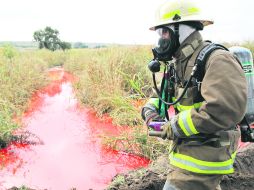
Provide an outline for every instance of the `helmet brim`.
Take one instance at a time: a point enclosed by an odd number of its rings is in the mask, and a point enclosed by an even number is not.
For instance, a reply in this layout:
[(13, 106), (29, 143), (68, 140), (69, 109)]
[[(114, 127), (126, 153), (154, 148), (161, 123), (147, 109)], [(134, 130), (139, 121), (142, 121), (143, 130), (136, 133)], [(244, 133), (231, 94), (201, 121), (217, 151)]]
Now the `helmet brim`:
[(185, 19), (181, 19), (176, 21), (170, 20), (171, 21), (167, 20), (166, 20), (157, 24), (158, 25), (155, 25), (149, 28), (149, 30), (153, 30), (152, 31), (156, 30), (156, 28), (163, 26), (172, 24), (176, 23), (189, 22), (200, 22), (204, 25), (202, 26), (207, 26), (213, 24), (214, 22), (214, 21), (210, 19), (206, 19), (202, 20), (195, 18), (187, 18)]

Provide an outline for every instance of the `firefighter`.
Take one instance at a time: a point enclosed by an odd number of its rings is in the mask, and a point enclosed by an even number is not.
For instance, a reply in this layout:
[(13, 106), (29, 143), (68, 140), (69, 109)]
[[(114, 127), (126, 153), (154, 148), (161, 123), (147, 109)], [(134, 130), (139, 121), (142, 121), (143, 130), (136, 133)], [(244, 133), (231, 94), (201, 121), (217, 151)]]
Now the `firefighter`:
[[(192, 80), (188, 86), (186, 92), (179, 102), (174, 105), (176, 113), (174, 117), (169, 118), (162, 127), (161, 138), (171, 140), (173, 140), (174, 147), (169, 154), (169, 162), (172, 170), (168, 175), (163, 190), (209, 190), (220, 189), (220, 182), (224, 174), (230, 174), (234, 172), (233, 165), (237, 150), (240, 133), (236, 126), (243, 118), (246, 111), (247, 97), (247, 85), (244, 73), (239, 63), (228, 51), (219, 49), (212, 52), (206, 61), (204, 67), (204, 75), (202, 81)], [(156, 15), (156, 24), (149, 29), (155, 31), (159, 34), (158, 44), (153, 50), (155, 59), (166, 63), (169, 62), (174, 65), (175, 73), (175, 77), (173, 88), (169, 88), (167, 92), (171, 98), (172, 102), (180, 97), (186, 86), (186, 82), (190, 77), (194, 65), (199, 52), (210, 43), (203, 40), (199, 31), (204, 27), (214, 22), (202, 16), (201, 11), (196, 5), (189, 0), (170, 0), (160, 7)], [(165, 120), (165, 115), (160, 109), (164, 106), (157, 97), (151, 97), (142, 109), (141, 114), (147, 125), (152, 121)]]

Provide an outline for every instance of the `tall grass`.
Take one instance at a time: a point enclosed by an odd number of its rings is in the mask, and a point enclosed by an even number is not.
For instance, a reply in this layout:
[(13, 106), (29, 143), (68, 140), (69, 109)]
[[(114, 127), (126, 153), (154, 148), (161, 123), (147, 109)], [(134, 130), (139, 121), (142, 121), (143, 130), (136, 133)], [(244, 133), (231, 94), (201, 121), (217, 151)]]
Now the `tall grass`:
[(240, 45), (242, 45), (242, 46), (247, 48), (251, 50), (249, 51), (251, 51), (253, 56), (254, 56), (254, 41), (246, 41)]
[[(65, 62), (64, 66), (66, 70), (71, 72), (79, 78), (78, 82), (75, 85), (78, 97), (81, 102), (94, 108), (99, 115), (107, 113), (112, 117), (115, 124), (122, 125), (141, 125), (142, 121), (140, 117), (140, 107), (147, 98), (151, 94), (152, 84), (151, 74), (147, 67), (147, 63), (152, 59), (151, 47), (147, 46), (131, 46), (129, 47), (115, 47), (96, 49), (72, 50), (69, 54), (69, 56)], [(240, 45), (249, 48), (254, 54), (254, 43), (250, 42), (245, 42), (241, 44), (234, 43), (228, 44), (224, 44), (228, 47), (235, 45)]]
[(150, 90), (151, 75), (146, 66), (151, 57), (148, 47), (110, 47), (112, 48), (98, 49), (90, 49), (75, 51), (64, 66), (66, 70), (74, 73), (79, 79), (75, 86), (76, 87), (78, 96), (82, 103), (86, 104), (94, 108), (99, 115), (106, 113), (112, 117), (115, 124), (122, 125), (132, 125), (143, 124), (139, 112), (141, 111), (134, 106), (135, 102), (145, 98)]
[(224, 45), (228, 48), (234, 46), (241, 46), (247, 48), (251, 51), (253, 56), (254, 56), (254, 41), (247, 41), (240, 43), (234, 42), (236, 43), (226, 43), (226, 42), (222, 44)]
[(0, 139), (7, 141), (11, 134), (14, 129), (18, 127), (18, 125), (13, 119), (21, 116), (22, 112), (24, 112), (29, 104), (29, 101), (33, 92), (40, 88), (47, 83), (46, 75), (46, 71), (48, 67), (55, 63), (51, 63), (45, 58), (51, 57), (55, 59), (56, 55), (51, 55), (50, 52), (40, 51), (19, 51), (12, 47), (7, 45), (0, 49), (0, 115)]
[[(0, 49), (0, 139), (9, 135), (18, 126), (13, 121), (13, 117), (21, 114), (27, 107), (32, 93), (47, 82), (45, 75), (47, 68), (57, 66), (64, 66), (65, 70), (70, 72), (77, 76), (78, 80), (74, 85), (78, 98), (82, 103), (91, 107), (100, 115), (107, 114), (113, 118), (114, 124), (123, 125), (134, 126), (131, 134), (124, 133), (119, 137), (104, 138), (104, 143), (109, 146), (129, 152), (136, 153), (149, 157), (154, 158), (158, 149), (162, 151), (166, 149), (163, 143), (149, 139), (146, 134), (146, 129), (142, 127), (143, 123), (140, 114), (141, 107), (147, 99), (151, 93), (152, 85), (151, 73), (147, 68), (147, 63), (152, 59), (151, 47), (147, 46), (112, 47), (96, 49), (87, 49), (71, 50), (66, 52), (58, 51), (53, 52), (45, 50), (19, 51), (7, 44), (4, 48)], [(252, 42), (246, 42), (240, 45), (248, 48), (254, 53), (254, 46)], [(237, 44), (227, 44), (228, 47)], [(132, 147), (134, 143), (138, 149)]]
[[(17, 50), (12, 46), (8, 44), (1, 48), (0, 49), (0, 116), (0, 146), (4, 146), (9, 140), (14, 129), (20, 126), (13, 118), (19, 118), (23, 112), (27, 109), (32, 94), (37, 90), (43, 86), (47, 84), (47, 69), (51, 67), (62, 66), (70, 57), (69, 52), (57, 51), (53, 52), (46, 50)], [(75, 52), (72, 54), (75, 55)]]
[(141, 107), (150, 94), (152, 85), (151, 73), (147, 67), (147, 63), (151, 60), (152, 56), (150, 47), (145, 47), (136, 46), (132, 47), (113, 47), (101, 49), (95, 49), (75, 50), (71, 52), (70, 57), (64, 66), (66, 70), (75, 74), (79, 79), (75, 86), (79, 100), (84, 104), (89, 106), (95, 109), (98, 115), (107, 114), (113, 118), (113, 123), (120, 125), (125, 125), (132, 126), (131, 131), (123, 133), (119, 136), (104, 136), (103, 141), (104, 145), (119, 150), (140, 155), (154, 159), (163, 152), (167, 151), (167, 146), (163, 141), (158, 141), (154, 138), (147, 138), (147, 129), (143, 127), (143, 121), (140, 115)]
[(63, 66), (65, 64), (68, 59), (70, 55), (70, 51), (64, 51), (58, 50), (53, 52), (49, 50), (43, 49), (40, 50), (27, 52), (29, 55), (29, 52), (32, 57), (37, 57), (41, 61), (45, 63), (46, 63), (47, 67), (52, 68), (50, 67)]

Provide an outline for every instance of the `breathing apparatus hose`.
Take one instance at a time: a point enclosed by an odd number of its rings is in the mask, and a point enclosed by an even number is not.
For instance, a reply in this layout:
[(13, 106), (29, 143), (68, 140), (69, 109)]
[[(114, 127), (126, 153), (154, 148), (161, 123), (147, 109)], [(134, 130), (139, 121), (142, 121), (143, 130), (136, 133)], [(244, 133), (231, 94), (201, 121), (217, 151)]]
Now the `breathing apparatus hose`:
[[(158, 97), (161, 101), (163, 103), (166, 105), (170, 106), (173, 105), (177, 104), (184, 96), (196, 72), (197, 68), (197, 64), (195, 64), (192, 70), (191, 76), (190, 77), (186, 84), (182, 93), (178, 99), (176, 101), (172, 102), (168, 102), (163, 99), (160, 94), (160, 92), (158, 88), (156, 83), (155, 72), (152, 72), (154, 88)], [(149, 136), (160, 137), (162, 136), (162, 131), (149, 131)], [(166, 73), (167, 75), (166, 80), (168, 79), (167, 76), (168, 78), (168, 73)], [(164, 71), (164, 78), (165, 76), (165, 69)], [(166, 65), (167, 67), (169, 66), (167, 65)], [(167, 85), (166, 88), (168, 88)], [(165, 116), (168, 117), (167, 115)], [(170, 118), (166, 118), (168, 119)]]
[[(175, 100), (177, 101), (171, 102), (167, 102), (160, 96), (160, 92), (157, 86), (155, 76), (155, 72), (152, 72), (153, 78), (153, 82), (154, 88), (158, 97), (161, 101), (162, 102), (167, 105), (169, 106), (174, 105), (181, 101), (181, 100), (184, 96), (190, 84), (190, 83), (194, 76), (196, 77), (196, 72), (202, 61), (198, 60), (202, 58), (199, 58), (196, 62), (192, 70), (191, 75), (189, 79), (186, 84), (182, 93), (178, 99)], [(165, 76), (165, 72), (164, 70), (164, 74)], [(168, 67), (167, 63), (166, 66)], [(171, 65), (170, 67), (172, 67)]]
[(153, 82), (156, 93), (159, 99), (165, 104), (169, 106), (177, 104), (184, 96), (186, 92), (193, 77), (197, 67), (196, 64), (193, 68), (191, 75), (185, 86), (183, 91), (179, 98), (175, 101), (170, 103), (171, 102), (167, 102), (164, 100), (163, 99), (160, 95), (160, 93), (156, 83), (155, 75), (154, 71), (152, 74), (153, 78)]

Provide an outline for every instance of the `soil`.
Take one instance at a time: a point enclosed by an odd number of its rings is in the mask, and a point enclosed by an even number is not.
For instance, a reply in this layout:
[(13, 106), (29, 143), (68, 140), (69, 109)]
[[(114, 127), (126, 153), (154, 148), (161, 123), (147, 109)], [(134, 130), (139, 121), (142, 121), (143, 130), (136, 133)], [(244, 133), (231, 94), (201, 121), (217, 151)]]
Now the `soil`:
[[(113, 182), (109, 188), (111, 190), (125, 190), (129, 189), (136, 190), (161, 190), (163, 187), (166, 180), (166, 176), (170, 169), (168, 164), (168, 160), (167, 156), (162, 156), (146, 169), (138, 169), (140, 170), (130, 172), (126, 174), (120, 174), (116, 176), (113, 180)], [(221, 183), (221, 190), (253, 190), (254, 188), (254, 144), (251, 144), (246, 147), (239, 150), (234, 165), (235, 169), (235, 173), (231, 175), (225, 175)], [(117, 183), (117, 179), (119, 176), (123, 176), (126, 182), (122, 182)]]

